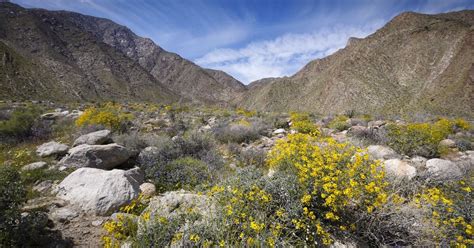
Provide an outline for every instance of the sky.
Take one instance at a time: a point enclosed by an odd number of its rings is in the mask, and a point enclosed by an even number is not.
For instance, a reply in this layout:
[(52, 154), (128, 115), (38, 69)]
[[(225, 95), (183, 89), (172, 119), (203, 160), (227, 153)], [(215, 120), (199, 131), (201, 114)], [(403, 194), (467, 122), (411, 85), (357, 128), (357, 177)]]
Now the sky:
[(430, 14), (469, 9), (474, 9), (474, 1), (469, 0), (294, 0), (11, 0), (27, 8), (43, 8), (53, 10), (67, 10), (89, 15), (107, 18), (126, 26), (140, 36), (151, 38), (156, 44), (169, 51), (174, 52), (204, 67), (225, 71), (245, 84), (262, 78), (289, 76), (295, 73), (311, 60), (327, 56), (344, 47), (349, 37), (357, 37), (362, 38), (374, 32), (399, 13), (407, 11), (412, 11)]

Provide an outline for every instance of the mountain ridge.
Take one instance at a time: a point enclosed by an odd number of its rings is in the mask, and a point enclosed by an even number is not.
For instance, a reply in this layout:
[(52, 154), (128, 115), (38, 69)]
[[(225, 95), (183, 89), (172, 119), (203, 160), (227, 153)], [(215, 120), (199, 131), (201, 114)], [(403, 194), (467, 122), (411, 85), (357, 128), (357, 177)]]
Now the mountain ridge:
[[(51, 70), (52, 85), (61, 85), (73, 94), (65, 93), (67, 98), (75, 100), (113, 100), (120, 99), (144, 101), (174, 102), (179, 101), (210, 104), (227, 104), (231, 95), (240, 94), (246, 90), (245, 86), (224, 72), (220, 73), (219, 80), (213, 77), (209, 72), (176, 54), (168, 52), (147, 38), (139, 37), (126, 27), (105, 19), (67, 11), (52, 11), (41, 9), (26, 9), (11, 3), (0, 3), (0, 13), (3, 21), (0, 21), (0, 41), (11, 50)], [(26, 84), (31, 97), (35, 97), (35, 79)], [(11, 87), (5, 89), (0, 97), (7, 98), (14, 92)], [(3, 82), (4, 85), (11, 85), (11, 82)], [(61, 81), (75, 82), (69, 84)], [(48, 94), (39, 94), (44, 97)]]
[(249, 91), (239, 103), (244, 107), (263, 110), (296, 111), (305, 111), (326, 114), (336, 114), (351, 110), (355, 110), (362, 113), (393, 114), (449, 114), (471, 116), (474, 108), (473, 65), (474, 61), (473, 48), (473, 35), (474, 11), (470, 10), (436, 15), (430, 15), (406, 12), (397, 16), (376, 32), (355, 42), (348, 42), (347, 46), (324, 58), (313, 60), (292, 76), (268, 81), (264, 85), (249, 87)]

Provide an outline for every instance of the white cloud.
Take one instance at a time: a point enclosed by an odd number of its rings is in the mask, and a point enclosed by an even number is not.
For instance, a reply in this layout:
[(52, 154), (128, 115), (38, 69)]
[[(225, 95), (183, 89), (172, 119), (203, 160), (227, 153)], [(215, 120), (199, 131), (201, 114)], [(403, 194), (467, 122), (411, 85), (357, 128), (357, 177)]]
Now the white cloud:
[(237, 49), (216, 49), (195, 60), (195, 62), (201, 66), (225, 71), (245, 83), (249, 83), (253, 81), (266, 77), (275, 77), (288, 76), (293, 74), (311, 60), (327, 56), (344, 47), (349, 37), (364, 37), (373, 32), (382, 25), (384, 21), (380, 20), (368, 25), (359, 27), (353, 26), (337, 26), (330, 28), (321, 29), (312, 33), (300, 33), (302, 34), (288, 33), (271, 40), (266, 40), (249, 43), (245, 47)]

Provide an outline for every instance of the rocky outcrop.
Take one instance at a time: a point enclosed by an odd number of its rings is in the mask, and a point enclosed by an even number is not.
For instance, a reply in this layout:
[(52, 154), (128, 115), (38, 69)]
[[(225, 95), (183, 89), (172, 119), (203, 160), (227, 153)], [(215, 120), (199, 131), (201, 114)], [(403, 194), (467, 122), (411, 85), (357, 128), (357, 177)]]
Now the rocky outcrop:
[(142, 181), (137, 181), (134, 175), (137, 171), (132, 171), (131, 176), (129, 171), (115, 169), (110, 171), (93, 168), (79, 168), (68, 176), (59, 184), (58, 188), (57, 197), (67, 201), (74, 207), (83, 211), (89, 214), (102, 215), (107, 215), (116, 211), (122, 206), (128, 203), (139, 195), (140, 191), (139, 187)]
[(68, 153), (59, 163), (60, 166), (73, 167), (87, 167), (103, 169), (112, 169), (121, 164), (125, 163), (130, 157), (130, 152), (124, 147), (117, 144), (97, 145), (91, 145), (83, 144), (70, 149)]

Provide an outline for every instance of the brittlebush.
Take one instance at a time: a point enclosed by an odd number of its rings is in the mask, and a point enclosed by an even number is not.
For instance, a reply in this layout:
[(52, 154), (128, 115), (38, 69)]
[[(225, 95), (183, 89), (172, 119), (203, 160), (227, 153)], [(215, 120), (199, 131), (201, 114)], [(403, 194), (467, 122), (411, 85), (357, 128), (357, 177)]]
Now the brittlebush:
[(316, 136), (320, 134), (319, 127), (313, 123), (312, 123), (308, 114), (304, 113), (296, 113), (296, 112), (291, 114), (292, 128), (300, 133), (309, 134), (315, 135)]
[(92, 107), (87, 108), (81, 116), (76, 120), (75, 124), (80, 127), (85, 126), (99, 125), (115, 130), (119, 130), (125, 122), (129, 121), (133, 119), (133, 115), (125, 113), (120, 104), (108, 103), (103, 106), (98, 108)]
[(344, 143), (338, 143), (332, 138), (320, 138), (305, 134), (292, 134), (285, 140), (279, 141), (269, 155), (268, 162), (271, 169), (285, 169), (294, 171), (297, 175), (300, 183), (305, 191), (303, 196), (300, 200), (303, 204), (303, 214), (300, 219), (293, 219), (295, 229), (305, 230), (307, 240), (316, 242), (320, 240), (326, 245), (332, 243), (331, 232), (349, 231), (358, 227), (354, 219), (358, 212), (370, 213), (384, 204), (387, 200), (386, 188), (388, 184), (384, 179), (384, 173), (379, 162), (373, 162), (359, 149)]

